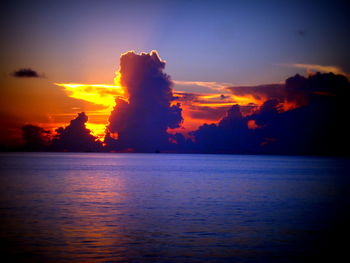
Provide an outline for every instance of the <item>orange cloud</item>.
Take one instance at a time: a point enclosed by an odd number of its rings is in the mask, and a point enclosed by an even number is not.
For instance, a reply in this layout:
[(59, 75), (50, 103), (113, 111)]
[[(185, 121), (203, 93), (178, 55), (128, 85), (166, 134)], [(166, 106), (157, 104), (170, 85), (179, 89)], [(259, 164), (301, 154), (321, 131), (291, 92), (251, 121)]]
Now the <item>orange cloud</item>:
[(187, 135), (189, 131), (195, 130), (204, 123), (210, 124), (211, 123), (218, 123), (230, 107), (237, 104), (241, 106), (243, 115), (248, 115), (252, 113), (252, 108), (262, 105), (267, 99), (265, 98), (258, 98), (250, 94), (235, 95), (231, 93), (226, 89), (223, 94), (221, 93), (210, 94), (200, 93), (194, 93), (178, 91), (174, 92), (177, 99), (173, 103), (181, 103), (183, 117), (185, 118), (181, 128), (174, 129), (175, 131)]
[(111, 109), (115, 106), (115, 99), (118, 95), (118, 97), (124, 97), (125, 93), (124, 88), (120, 85), (96, 84), (89, 84), (67, 83), (54, 83), (58, 86), (63, 87), (66, 93), (69, 97), (78, 99), (90, 102), (101, 105), (106, 106), (106, 108)]
[[(89, 120), (86, 124), (86, 127), (91, 130), (92, 134), (102, 140), (104, 137), (109, 115), (116, 103), (116, 99), (117, 97), (124, 100), (127, 100), (125, 90), (120, 83), (120, 79), (121, 75), (119, 72), (116, 72), (116, 77), (114, 80), (115, 85), (107, 84), (92, 84), (70, 83), (53, 83), (56, 85), (64, 88), (64, 90), (69, 97), (89, 102), (95, 104), (100, 105), (105, 107), (101, 110), (93, 111), (86, 111), (89, 116)], [(70, 118), (71, 118), (72, 114), (69, 114)]]
[(331, 65), (326, 65), (308, 64), (301, 64), (295, 63), (297, 64), (290, 64), (289, 66), (295, 67), (297, 68), (301, 68), (306, 70), (308, 74), (313, 74), (316, 72), (328, 73), (331, 72), (335, 74), (338, 74), (346, 76), (349, 80), (350, 78), (350, 74), (347, 73), (343, 71), (340, 67)]
[(249, 129), (256, 129), (260, 127), (256, 124), (255, 120), (249, 120), (247, 123)]

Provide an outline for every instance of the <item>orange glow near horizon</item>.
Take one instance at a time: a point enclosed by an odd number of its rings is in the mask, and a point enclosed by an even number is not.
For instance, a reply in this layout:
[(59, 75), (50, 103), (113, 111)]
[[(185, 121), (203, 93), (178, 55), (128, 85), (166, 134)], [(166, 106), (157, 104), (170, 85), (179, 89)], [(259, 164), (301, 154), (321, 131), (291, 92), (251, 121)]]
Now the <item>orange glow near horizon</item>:
[[(118, 97), (122, 99), (127, 100), (126, 90), (120, 83), (121, 74), (118, 72), (116, 72), (116, 76), (114, 80), (114, 85), (108, 84), (92, 84), (70, 83), (53, 83), (58, 86), (63, 87), (65, 92), (69, 97), (85, 101), (95, 104), (99, 105), (104, 106), (104, 109), (98, 111), (92, 112), (92, 116), (100, 116), (99, 120), (94, 120), (89, 116), (89, 120), (86, 124), (87, 129), (91, 130), (91, 133), (99, 139), (103, 140), (105, 133), (106, 127), (108, 124), (108, 118), (113, 108), (116, 104), (116, 98)], [(89, 112), (86, 114), (90, 115)], [(101, 116), (103, 120), (102, 122)]]

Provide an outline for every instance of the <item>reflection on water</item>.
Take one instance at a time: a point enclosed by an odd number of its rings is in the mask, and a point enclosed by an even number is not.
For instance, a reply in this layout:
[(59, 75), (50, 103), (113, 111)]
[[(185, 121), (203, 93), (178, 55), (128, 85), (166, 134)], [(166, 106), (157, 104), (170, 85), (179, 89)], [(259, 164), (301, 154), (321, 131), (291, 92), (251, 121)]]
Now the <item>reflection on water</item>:
[[(118, 206), (123, 206), (123, 198), (120, 193), (122, 190), (122, 186), (118, 177), (105, 177), (102, 173), (98, 172), (90, 176), (76, 176), (76, 172), (68, 171), (62, 180), (64, 186), (62, 199), (67, 200), (59, 214), (66, 219), (60, 227), (69, 252), (80, 258), (85, 260), (86, 255), (95, 261), (104, 260), (122, 260), (122, 257), (111, 257), (111, 255), (121, 254), (122, 250), (118, 241), (122, 239), (120, 232), (120, 226), (118, 223)], [(124, 213), (128, 211), (123, 208)]]
[(333, 237), (333, 225), (340, 225), (345, 219), (344, 212), (349, 200), (344, 193), (349, 185), (346, 176), (348, 160), (342, 159), (302, 157), (205, 155), (139, 154), (85, 154), (21, 153), (21, 154), (0, 154), (0, 189), (1, 193), (0, 214), (2, 253), (12, 260), (16, 259), (25, 262), (263, 262), (297, 262), (323, 255), (322, 250), (330, 248), (328, 237)]

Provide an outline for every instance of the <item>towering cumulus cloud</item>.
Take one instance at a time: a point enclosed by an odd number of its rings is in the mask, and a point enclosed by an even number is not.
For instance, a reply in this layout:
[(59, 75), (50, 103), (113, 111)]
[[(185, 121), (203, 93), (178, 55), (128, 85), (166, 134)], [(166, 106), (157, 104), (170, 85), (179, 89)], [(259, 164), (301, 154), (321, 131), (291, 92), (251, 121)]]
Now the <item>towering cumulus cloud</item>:
[[(169, 146), (170, 136), (167, 132), (167, 128), (176, 128), (180, 126), (182, 119), (180, 104), (170, 105), (174, 99), (172, 89), (172, 83), (169, 76), (163, 72), (166, 63), (160, 59), (156, 51), (149, 53), (136, 54), (132, 51), (121, 55), (119, 72), (120, 76), (120, 83), (126, 90), (128, 101), (117, 98), (115, 107), (110, 116), (108, 129), (109, 133), (106, 137), (106, 143), (115, 150), (124, 150), (129, 149), (140, 152), (150, 152), (166, 150)], [(117, 140), (112, 139), (109, 134), (117, 135)]]
[(57, 129), (57, 137), (53, 140), (52, 145), (52, 149), (58, 151), (76, 151), (80, 152), (87, 151), (101, 151), (102, 149), (101, 143), (97, 139), (97, 138), (90, 134), (90, 130), (86, 128), (85, 124), (88, 120), (88, 118), (84, 112), (80, 112), (75, 119), (71, 120), (70, 124), (67, 127), (63, 128), (62, 127)]

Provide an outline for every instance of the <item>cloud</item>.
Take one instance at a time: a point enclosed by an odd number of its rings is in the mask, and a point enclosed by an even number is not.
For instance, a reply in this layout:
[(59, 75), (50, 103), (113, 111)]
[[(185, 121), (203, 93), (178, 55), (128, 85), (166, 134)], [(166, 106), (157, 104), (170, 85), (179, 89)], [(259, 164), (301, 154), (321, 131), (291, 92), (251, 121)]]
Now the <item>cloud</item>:
[[(303, 93), (307, 98), (307, 104), (288, 110), (283, 110), (283, 101), (284, 97), (268, 90), (273, 87), (267, 87), (263, 94), (276, 94), (267, 100), (250, 115), (243, 116), (241, 107), (237, 105), (232, 106), (223, 119), (218, 124), (202, 125), (198, 130), (191, 132), (195, 142), (191, 145), (193, 151), (217, 153), (284, 154), (311, 154), (334, 155), (349, 155), (350, 139), (350, 128), (343, 123), (349, 116), (347, 101), (350, 95), (350, 83), (344, 76), (331, 73), (323, 74), (319, 73), (311, 76), (305, 77), (297, 75), (286, 80), (283, 88), (290, 92)], [(251, 92), (255, 89), (248, 89), (243, 92)]]
[(185, 110), (184, 106), (183, 105), (184, 111), (184, 112), (187, 111), (188, 113), (188, 117), (195, 119), (199, 119), (203, 121), (204, 122), (206, 122), (210, 123), (218, 121), (223, 116), (230, 106), (218, 107), (198, 106), (190, 106)]
[[(286, 111), (300, 107), (309, 104), (310, 100), (316, 95), (333, 96), (339, 92), (338, 88), (342, 89), (344, 84), (344, 75), (336, 75), (332, 73), (322, 73), (324, 74), (319, 73), (309, 74), (309, 78), (306, 78), (298, 74), (289, 78), (282, 84), (268, 84), (253, 86), (237, 86), (227, 87), (226, 90), (230, 91), (234, 96), (231, 98), (239, 102), (239, 98), (251, 99), (250, 104), (260, 107), (267, 101), (272, 100), (277, 100), (279, 103), (279, 110)], [(239, 103), (242, 107), (245, 104)]]
[(233, 95), (244, 97), (248, 95), (252, 96), (254, 99), (263, 103), (265, 101), (269, 98), (281, 98), (287, 96), (286, 91), (284, 88), (284, 84), (265, 84), (267, 85), (247, 86), (235, 86), (227, 87), (226, 89), (230, 91)]
[(222, 94), (201, 94), (197, 93), (181, 92), (175, 92), (175, 101), (179, 102), (183, 104), (188, 104), (192, 106), (203, 107), (224, 107), (231, 106), (237, 103), (237, 101), (233, 99), (230, 95), (231, 94), (226, 95)]
[(28, 124), (30, 125), (25, 125), (21, 128), (24, 141), (25, 141), (24, 150), (29, 151), (40, 151), (47, 150), (50, 143), (51, 136), (50, 131), (44, 129), (38, 126), (32, 125)]
[(289, 66), (297, 68), (305, 69), (307, 73), (311, 75), (317, 72), (326, 73), (331, 73), (343, 75), (350, 79), (350, 74), (347, 73), (343, 71), (340, 67), (336, 66), (328, 65), (307, 64), (300, 64), (296, 63), (294, 64), (286, 64), (286, 66)]
[[(225, 88), (233, 94), (237, 101), (239, 101), (238, 97), (239, 98), (250, 99), (249, 103), (245, 103), (246, 106), (252, 106), (261, 107), (266, 101), (271, 100), (278, 100), (281, 104), (283, 110), (288, 110), (296, 108), (306, 104), (306, 96), (304, 91), (294, 89), (286, 88), (286, 84), (264, 84), (266, 85), (248, 86), (235, 86)], [(250, 113), (249, 108), (248, 109), (248, 113)]]
[(195, 142), (192, 146), (194, 151), (198, 152), (209, 153), (246, 153), (252, 150), (248, 148), (252, 141), (249, 139), (250, 131), (245, 120), (242, 115), (239, 105), (234, 105), (227, 111), (226, 115), (222, 118), (218, 124), (205, 124), (201, 126), (198, 130), (192, 132), (191, 134), (194, 138)]
[[(156, 51), (148, 53), (135, 54), (132, 50), (120, 56), (120, 66), (118, 74), (120, 83), (125, 89), (127, 100), (116, 98), (116, 105), (109, 118), (109, 124), (108, 129), (109, 133), (106, 137), (106, 143), (115, 150), (133, 149), (134, 151), (147, 152), (153, 152), (158, 150), (162, 150), (168, 147), (171, 135), (167, 133), (167, 128), (178, 128), (183, 120), (179, 103), (174, 103), (174, 99), (172, 88), (173, 83), (168, 75), (163, 72), (165, 65), (165, 61), (162, 61)], [(119, 138), (113, 142), (111, 136)]]
[(13, 77), (22, 78), (39, 78), (40, 76), (37, 72), (29, 68), (23, 68), (16, 71), (15, 71), (11, 74)]
[(223, 90), (225, 87), (233, 85), (231, 83), (221, 82), (217, 82), (199, 81), (185, 81), (175, 80), (173, 81), (176, 86), (178, 85), (181, 86), (193, 86), (204, 87), (213, 90), (217, 91), (219, 90)]
[[(217, 87), (216, 92), (199, 92), (173, 91), (173, 83), (168, 75), (164, 73), (165, 63), (156, 52), (136, 54), (130, 51), (120, 57), (120, 65), (114, 85), (60, 84), (72, 97), (91, 102), (96, 106), (102, 107), (100, 116), (96, 111), (95, 122), (88, 124), (86, 114), (82, 112), (64, 128), (59, 128), (49, 147), (46, 147), (49, 135), (45, 130), (37, 126), (30, 125), (22, 129), (27, 149), (37, 150), (46, 149), (58, 151), (97, 151), (152, 152), (156, 151), (218, 153), (261, 154), (305, 154), (348, 155), (350, 147), (350, 129), (347, 124), (349, 113), (347, 100), (350, 96), (350, 81), (343, 75), (331, 73), (313, 73), (305, 77), (298, 74), (287, 79), (285, 83), (250, 86), (229, 86)], [(106, 110), (111, 108), (115, 105), (109, 117), (109, 123), (106, 128), (104, 147), (87, 127), (103, 133), (103, 126), (96, 127)], [(195, 83), (215, 89), (215, 83)]]
[(53, 83), (56, 85), (64, 88), (65, 91), (69, 97), (78, 99), (90, 102), (95, 104), (102, 105), (106, 107), (111, 110), (115, 104), (115, 96), (124, 97), (124, 91), (122, 87), (118, 85), (98, 84), (90, 84), (68, 83)]
[(100, 141), (98, 141), (96, 137), (92, 135), (90, 130), (86, 128), (86, 124), (88, 120), (88, 118), (84, 112), (80, 112), (75, 119), (71, 120), (69, 125), (65, 128), (61, 127), (56, 130), (57, 133), (56, 138), (54, 138), (52, 142), (51, 149), (57, 151), (70, 151), (75, 152), (98, 151), (102, 151), (102, 145)]
[(314, 97), (314, 95), (333, 96), (339, 96), (343, 93), (348, 91), (348, 86), (349, 80), (343, 75), (338, 75), (331, 73), (315, 73), (317, 74), (310, 75), (306, 78), (298, 74), (294, 76), (287, 79), (285, 83), (285, 89), (290, 92), (298, 93), (302, 93), (310, 99), (310, 97)]
[[(350, 114), (346, 103), (350, 93), (350, 84), (345, 76), (328, 73), (318, 73), (307, 77), (296, 75), (287, 79), (284, 84), (276, 84), (253, 86), (227, 87), (231, 94), (211, 94), (180, 92), (173, 93), (171, 87), (172, 83), (169, 76), (163, 72), (165, 64), (156, 53), (138, 55), (131, 51), (121, 56), (120, 73), (120, 84), (125, 90), (125, 98), (117, 97), (115, 107), (109, 119), (108, 133), (105, 138), (108, 150), (146, 152), (162, 151), (215, 153), (258, 154), (305, 154), (346, 155), (350, 146), (350, 129), (344, 124)], [(66, 149), (79, 140), (85, 139), (84, 145), (94, 144), (96, 139), (85, 126), (88, 118), (82, 112), (67, 128), (58, 130), (58, 138), (61, 142), (60, 150)], [(182, 115), (201, 126), (190, 132), (187, 138), (181, 134)], [(242, 105), (238, 105), (236, 98), (247, 98)], [(76, 145), (68, 150), (83, 150)], [(288, 108), (288, 102), (294, 105)], [(94, 146), (88, 149), (99, 149)]]
[[(194, 93), (180, 91), (174, 92), (176, 102), (181, 104), (182, 112), (184, 119), (181, 129), (175, 129), (175, 131), (179, 132), (187, 136), (191, 130), (199, 129), (197, 128), (204, 123), (217, 123), (222, 117), (228, 109), (228, 108), (238, 102), (232, 100), (230, 94), (226, 95), (222, 94)], [(172, 133), (175, 132), (171, 130)]]

